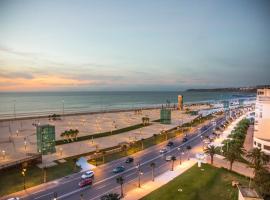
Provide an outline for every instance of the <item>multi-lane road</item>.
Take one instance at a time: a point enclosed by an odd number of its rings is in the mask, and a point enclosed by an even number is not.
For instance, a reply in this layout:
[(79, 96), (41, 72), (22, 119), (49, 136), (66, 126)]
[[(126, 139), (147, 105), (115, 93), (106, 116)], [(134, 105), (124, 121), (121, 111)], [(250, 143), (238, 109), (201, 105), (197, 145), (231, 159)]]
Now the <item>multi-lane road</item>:
[[(156, 164), (155, 171), (155, 176), (163, 173), (171, 169), (171, 162), (166, 162), (165, 157), (169, 155), (174, 155), (178, 158), (175, 164), (179, 164), (179, 160), (180, 154), (179, 147), (183, 150), (185, 150), (185, 154), (181, 156), (183, 161), (189, 157), (191, 157), (198, 152), (199, 147), (203, 144), (201, 135), (202, 136), (210, 135), (215, 127), (219, 125), (225, 121), (225, 116), (220, 118), (216, 119), (216, 123), (210, 123), (204, 128), (204, 132), (200, 129), (193, 133), (188, 135), (188, 141), (184, 143), (182, 142), (183, 136), (180, 136), (171, 140), (175, 143), (166, 154), (160, 154), (158, 151), (166, 146), (167, 142), (162, 143), (146, 149), (137, 153), (132, 156), (134, 158), (134, 162), (129, 164), (125, 163), (126, 158), (122, 158), (100, 166), (94, 169), (95, 175), (93, 185), (82, 188), (78, 186), (82, 173), (75, 174), (68, 178), (59, 179), (54, 187), (44, 188), (33, 193), (29, 192), (27, 196), (22, 198), (24, 200), (49, 200), (53, 199), (74, 200), (97, 200), (106, 193), (113, 192), (120, 193), (120, 189), (119, 184), (116, 183), (116, 178), (121, 175), (124, 179), (124, 191), (126, 192), (138, 186), (139, 182), (138, 176), (139, 172), (137, 165), (140, 163), (140, 181), (142, 185), (147, 181), (151, 180), (152, 173), (152, 169), (149, 164), (153, 162)], [(116, 166), (124, 166), (126, 170), (123, 172), (115, 175), (112, 171)], [(191, 151), (186, 150), (186, 146), (191, 145), (192, 147)]]

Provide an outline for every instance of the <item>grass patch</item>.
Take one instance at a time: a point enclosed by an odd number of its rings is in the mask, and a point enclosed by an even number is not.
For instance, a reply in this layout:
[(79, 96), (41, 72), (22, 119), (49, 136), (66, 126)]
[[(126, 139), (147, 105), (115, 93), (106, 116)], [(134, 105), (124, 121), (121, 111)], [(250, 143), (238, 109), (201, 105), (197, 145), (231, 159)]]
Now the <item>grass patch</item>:
[[(232, 187), (232, 181), (235, 180), (244, 185), (248, 185), (248, 178), (227, 170), (223, 168), (216, 168), (212, 166), (207, 164), (203, 164), (201, 168), (198, 168), (197, 165), (194, 166), (186, 172), (168, 183), (157, 190), (142, 198), (142, 200), (154, 200), (158, 199), (167, 200), (177, 200), (181, 199), (186, 200), (207, 200), (211, 199), (234, 200), (238, 200), (238, 190), (236, 187)], [(177, 191), (181, 188), (182, 192)], [(202, 168), (205, 171), (201, 171)]]
[(82, 136), (78, 137), (72, 141), (70, 140), (62, 139), (64, 140), (58, 140), (55, 142), (57, 146), (58, 145), (65, 144), (73, 142), (77, 142), (81, 141), (94, 139), (97, 138), (104, 137), (112, 135), (114, 135), (126, 132), (133, 130), (134, 130), (147, 126), (151, 125), (152, 124), (147, 124), (145, 125), (141, 124), (138, 124), (131, 126), (115, 130), (111, 131), (104, 132), (102, 133), (98, 133), (90, 135)]
[[(21, 169), (17, 168), (11, 168), (6, 170), (2, 170), (0, 173), (0, 196), (6, 195), (12, 193), (23, 190), (24, 189), (23, 184), (23, 177), (21, 174)], [(72, 159), (67, 159), (67, 162), (59, 164), (55, 166), (48, 168), (47, 169), (47, 182), (50, 181), (60, 178), (65, 176), (79, 171), (79, 169), (74, 169), (74, 163)], [(39, 168), (36, 166), (30, 166), (27, 168), (26, 175), (26, 188), (32, 187), (40, 184), (43, 183), (43, 170)]]

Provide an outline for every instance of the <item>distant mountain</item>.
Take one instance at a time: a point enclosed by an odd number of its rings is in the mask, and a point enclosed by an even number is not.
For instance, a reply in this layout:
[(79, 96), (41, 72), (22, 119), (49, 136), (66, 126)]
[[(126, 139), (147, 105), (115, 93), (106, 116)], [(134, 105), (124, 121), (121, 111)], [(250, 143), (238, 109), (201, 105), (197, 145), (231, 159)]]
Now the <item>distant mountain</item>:
[(270, 88), (270, 85), (258, 85), (260, 86), (248, 87), (244, 87), (228, 88), (220, 88), (204, 89), (189, 89), (185, 91), (189, 92), (253, 92), (255, 93), (257, 89), (264, 88)]

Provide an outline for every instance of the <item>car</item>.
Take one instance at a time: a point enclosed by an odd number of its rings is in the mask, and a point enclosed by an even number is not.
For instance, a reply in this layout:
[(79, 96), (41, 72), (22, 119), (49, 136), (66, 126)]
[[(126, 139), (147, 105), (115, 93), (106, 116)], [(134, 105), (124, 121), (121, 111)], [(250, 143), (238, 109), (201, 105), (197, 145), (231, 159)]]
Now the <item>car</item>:
[(83, 187), (87, 186), (92, 185), (92, 179), (90, 178), (86, 178), (88, 179), (84, 179), (80, 181), (78, 185), (80, 186), (78, 187)]
[(184, 137), (182, 141), (184, 143), (188, 141), (188, 138), (186, 137)]
[(167, 152), (168, 151), (167, 148), (162, 148), (159, 152), (162, 154)]
[(90, 178), (94, 178), (94, 172), (92, 171), (87, 171), (80, 177), (83, 179)]
[(14, 197), (7, 199), (8, 200), (20, 200), (20, 198), (18, 197)]
[(120, 166), (116, 167), (114, 170), (113, 168), (113, 173), (119, 173), (124, 171), (125, 169), (125, 167), (123, 166)]
[(172, 156), (168, 155), (170, 156), (166, 156), (165, 160), (167, 161), (171, 161), (172, 160)]
[(132, 163), (134, 160), (134, 158), (132, 157), (128, 157), (125, 162), (126, 163)]
[(174, 144), (172, 141), (169, 141), (167, 145), (167, 147), (171, 147), (175, 145)]

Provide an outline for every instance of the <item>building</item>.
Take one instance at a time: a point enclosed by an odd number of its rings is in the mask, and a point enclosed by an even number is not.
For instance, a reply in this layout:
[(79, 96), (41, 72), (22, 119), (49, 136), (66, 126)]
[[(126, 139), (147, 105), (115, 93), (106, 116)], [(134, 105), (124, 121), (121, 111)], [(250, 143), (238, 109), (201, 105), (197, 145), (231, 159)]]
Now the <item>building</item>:
[(255, 189), (247, 187), (239, 186), (238, 187), (239, 191), (238, 196), (238, 200), (263, 200), (263, 198), (261, 198), (255, 190)]
[(171, 122), (171, 110), (168, 108), (162, 108), (160, 111), (160, 123), (163, 124), (170, 124)]
[(55, 145), (55, 126), (47, 124), (45, 125), (39, 125), (36, 127), (37, 143), (37, 151), (43, 155), (45, 155), (56, 152)]
[(254, 141), (253, 146), (259, 148), (261, 148), (266, 154), (270, 154), (270, 88), (266, 89), (267, 88), (263, 89), (258, 89), (257, 92), (257, 96), (255, 109), (255, 113), (254, 134)]
[(178, 104), (177, 109), (179, 110), (183, 110), (183, 96), (182, 95), (178, 95)]

